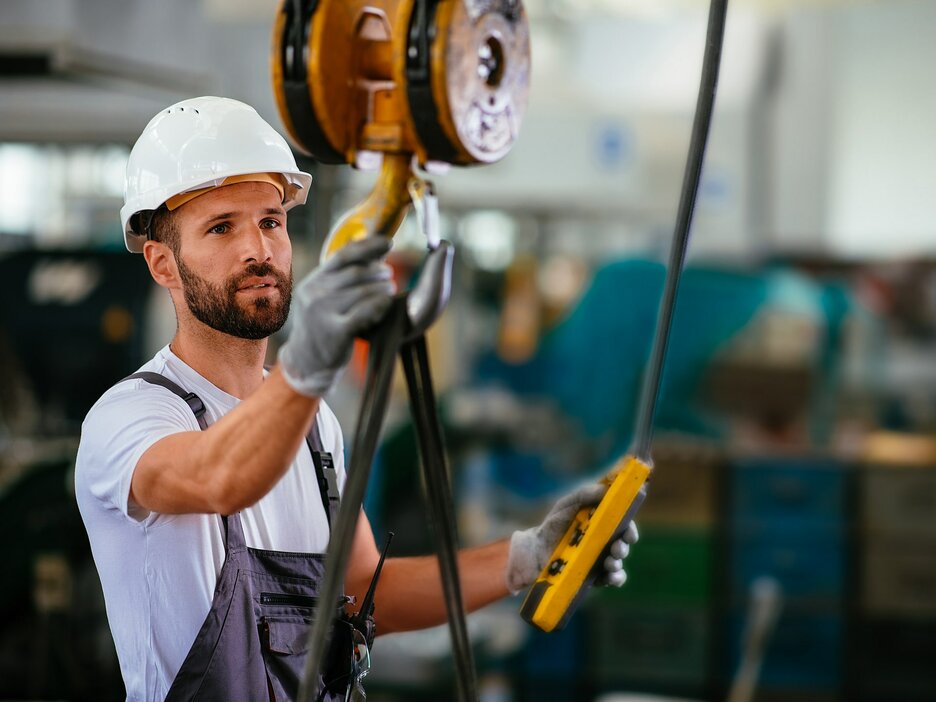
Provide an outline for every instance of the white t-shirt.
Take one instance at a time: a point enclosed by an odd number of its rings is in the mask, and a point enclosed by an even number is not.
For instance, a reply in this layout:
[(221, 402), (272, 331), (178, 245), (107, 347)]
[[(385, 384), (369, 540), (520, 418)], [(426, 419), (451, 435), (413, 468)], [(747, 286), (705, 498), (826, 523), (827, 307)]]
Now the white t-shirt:
[[(131, 477), (139, 459), (155, 442), (175, 432), (200, 430), (189, 405), (167, 389), (138, 379), (122, 382), (107, 391), (90, 410), (83, 424), (76, 468), (76, 495), (104, 592), (108, 619), (116, 646), (128, 700), (145, 701), (164, 699), (208, 612), (225, 556), (220, 516), (213, 514), (166, 515), (146, 512), (129, 500)], [(310, 452), (304, 443), (286, 474), (258, 503), (240, 513), (247, 545), (255, 548), (300, 552), (325, 552), (329, 531)], [(209, 425), (234, 408), (240, 400), (218, 389), (173, 354), (167, 346), (139, 370), (158, 372), (201, 398), (206, 407)], [(343, 443), (339, 423), (323, 401), (317, 420), (324, 450), (332, 452), (340, 488), (344, 485)]]

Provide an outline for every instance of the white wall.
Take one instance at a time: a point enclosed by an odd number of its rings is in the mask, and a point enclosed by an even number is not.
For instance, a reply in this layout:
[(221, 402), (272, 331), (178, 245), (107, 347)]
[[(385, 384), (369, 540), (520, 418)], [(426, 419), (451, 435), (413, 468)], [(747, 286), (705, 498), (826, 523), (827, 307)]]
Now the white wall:
[[(616, 218), (620, 227), (622, 245), (635, 241), (646, 249), (648, 236), (661, 240), (649, 248), (659, 248), (670, 236), (677, 206), (699, 82), (706, 23), (705, 12), (691, 12), (651, 20), (599, 15), (574, 25), (536, 24), (532, 26), (534, 64), (529, 108), (517, 145), (503, 162), (488, 167), (456, 171), (436, 180), (442, 201), (460, 205), (479, 204), (587, 219)], [(692, 253), (704, 256), (746, 256), (762, 247), (750, 224), (764, 219), (752, 211), (756, 201), (752, 169), (759, 168), (760, 146), (753, 141), (752, 107), (763, 79), (767, 25), (743, 9), (732, 14), (727, 27), (722, 72), (693, 237)]]
[[(129, 1), (125, 0), (4, 0), (0, 5), (0, 49), (6, 50), (27, 45), (53, 46), (63, 45), (110, 58), (108, 75), (86, 75), (79, 80), (56, 79), (0, 81), (0, 139), (47, 140), (133, 140), (156, 111), (175, 101), (199, 94), (221, 94), (250, 102), (272, 123), (280, 125), (272, 94), (270, 74), (271, 29), (275, 10), (243, 22), (219, 21), (215, 10), (194, 0)], [(141, 78), (119, 79), (121, 72)]]
[[(931, 0), (892, 0), (801, 7), (769, 20), (736, 2), (729, 15), (722, 77), (692, 250), (700, 255), (737, 256), (769, 250), (822, 251), (851, 256), (892, 255), (934, 251), (932, 192), (936, 191), (936, 95), (932, 75), (936, 59), (936, 3)], [(527, 120), (515, 150), (501, 164), (436, 178), (444, 205), (505, 207), (616, 218), (626, 232), (666, 238), (675, 212), (697, 86), (704, 22), (702, 10), (682, 10), (677, 14), (642, 19), (597, 15), (573, 24), (543, 15), (533, 26), (533, 83)], [(164, 0), (157, 2), (118, 0), (4, 0), (0, 5), (0, 49), (25, 41), (60, 41), (173, 72), (198, 84), (187, 91), (114, 80), (0, 82), (0, 139), (88, 139), (132, 141), (156, 110), (193, 92), (216, 92), (248, 101), (278, 127), (269, 74), (273, 0), (262, 0), (263, 12), (245, 0), (235, 3), (242, 10), (226, 13), (222, 1)], [(779, 62), (772, 67), (768, 50), (772, 20), (780, 23)], [(770, 94), (763, 78), (775, 69), (777, 80)]]
[(814, 251), (827, 249), (827, 210), (830, 164), (830, 111), (834, 96), (833, 62), (836, 16), (826, 10), (804, 10), (788, 17), (780, 30), (776, 81), (768, 107), (770, 134), (768, 165), (769, 191), (767, 211), (770, 247), (774, 251)]
[(936, 2), (892, 0), (857, 8), (847, 14), (838, 27), (835, 62), (834, 109), (831, 114), (828, 219), (830, 249), (843, 255), (888, 257), (936, 252), (936, 45)]
[(879, 3), (855, 3), (826, 8), (803, 9), (785, 21), (780, 81), (773, 114), (773, 131), (771, 205), (772, 244), (775, 249), (825, 253), (845, 257), (900, 257), (936, 253), (936, 83), (932, 69), (936, 64), (936, 4), (930, 0), (891, 0)]

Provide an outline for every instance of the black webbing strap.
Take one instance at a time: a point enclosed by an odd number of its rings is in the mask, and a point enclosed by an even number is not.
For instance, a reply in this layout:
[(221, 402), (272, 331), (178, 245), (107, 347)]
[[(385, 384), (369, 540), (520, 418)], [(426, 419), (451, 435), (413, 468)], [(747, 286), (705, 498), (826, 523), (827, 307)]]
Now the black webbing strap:
[[(398, 297), (384, 319), (378, 326), (372, 337), (365, 386), (350, 454), (342, 508), (334, 525), (326, 554), (326, 569), (318, 591), (318, 602), (334, 602), (340, 596), (372, 465), (389, 400), (397, 352), (403, 340), (407, 324), (406, 297)], [(313, 702), (318, 696), (319, 677), (326, 652), (330, 650), (331, 635), (336, 616), (326, 609), (322, 613), (330, 616), (316, 616), (309, 634), (304, 671), (296, 702)]]
[[(306, 442), (311, 452), (320, 494), (330, 530), (340, 504), (340, 493), (338, 487), (337, 474), (331, 454), (324, 450), (316, 418), (306, 438)], [(197, 394), (187, 391), (173, 381), (156, 372), (142, 371), (130, 375), (120, 381), (139, 379), (165, 388), (185, 401), (195, 416), (201, 430), (205, 430), (208, 425), (205, 405)]]
[(449, 626), (460, 702), (474, 702), (478, 699), (473, 656), (465, 615), (465, 609), (458, 577), (458, 540), (455, 508), (442, 428), (436, 404), (425, 337), (420, 336), (403, 344), (400, 353), (409, 392), (411, 413), (416, 431), (422, 463), (424, 480), (423, 485), (434, 535), (443, 587), (443, 594), (449, 619)]
[[(388, 404), (397, 356), (401, 355), (412, 376), (408, 381), (429, 499), (428, 505), (438, 545), (444, 597), (450, 624), (460, 702), (475, 702), (478, 698), (473, 659), (460, 590), (456, 558), (457, 536), (447, 462), (429, 372), (428, 356), (422, 336), (413, 341), (405, 340), (409, 330), (406, 295), (396, 297), (386, 316), (371, 335), (366, 380), (351, 452), (343, 505), (334, 527), (326, 556), (326, 571), (318, 591), (319, 602), (332, 602), (337, 598), (347, 568), (358, 519)], [(297, 702), (314, 701), (323, 653), (328, 651), (335, 617), (320, 616), (315, 618), (308, 641), (306, 662)]]
[(194, 393), (186, 391), (173, 381), (158, 373), (153, 372), (141, 371), (130, 375), (120, 381), (121, 382), (133, 379), (141, 379), (152, 384), (160, 386), (175, 394), (185, 401), (195, 416), (200, 428), (203, 430), (207, 428), (208, 424), (205, 416), (206, 412), (206, 407), (200, 398)]
[(314, 465), (320, 493), (330, 529), (335, 521), (340, 505), (340, 492), (338, 487), (337, 474), (331, 453), (324, 450), (321, 440), (316, 419), (313, 423), (312, 428), (305, 438), (311, 453)]

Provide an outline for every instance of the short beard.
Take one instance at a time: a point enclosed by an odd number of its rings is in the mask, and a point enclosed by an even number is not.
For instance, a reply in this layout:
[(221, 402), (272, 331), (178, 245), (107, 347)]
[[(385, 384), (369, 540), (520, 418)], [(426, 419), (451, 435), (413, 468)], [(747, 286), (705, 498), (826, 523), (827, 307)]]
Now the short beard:
[[(242, 339), (257, 340), (267, 338), (282, 328), (288, 316), (291, 299), (292, 270), (286, 275), (268, 263), (252, 264), (217, 287), (198, 275), (184, 264), (181, 256), (177, 256), (178, 268), (183, 285), (184, 299), (194, 317), (211, 328), (228, 335)], [(255, 298), (246, 309), (238, 304), (237, 293), (244, 281), (253, 277), (274, 277), (281, 299), (277, 302), (265, 297)]]

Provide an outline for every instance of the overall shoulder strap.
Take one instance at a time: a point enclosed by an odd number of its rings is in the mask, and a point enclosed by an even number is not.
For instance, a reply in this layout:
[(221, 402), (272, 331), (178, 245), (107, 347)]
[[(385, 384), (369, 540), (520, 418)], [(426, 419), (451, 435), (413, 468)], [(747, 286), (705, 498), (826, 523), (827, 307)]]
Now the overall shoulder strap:
[[(342, 494), (338, 492), (338, 473), (335, 469), (335, 464), (330, 453), (325, 451), (318, 425), (318, 417), (312, 424), (312, 428), (306, 436), (306, 441), (312, 454), (312, 462), (315, 466), (315, 476), (318, 481), (319, 489), (329, 528), (336, 517)], [(163, 387), (182, 398), (192, 411), (199, 426), (203, 430), (208, 428), (208, 421), (205, 417), (205, 403), (193, 392), (189, 392), (165, 376), (151, 371), (141, 371), (128, 376), (121, 381), (138, 379)]]
[[(173, 381), (156, 372), (141, 371), (130, 375), (119, 382), (134, 379), (140, 379), (152, 384), (160, 386), (168, 390), (183, 399), (192, 411), (201, 430), (205, 430), (208, 425), (206, 416), (206, 407), (200, 398), (194, 393), (187, 391)], [(246, 547), (242, 525), (238, 514), (232, 515), (221, 515), (222, 529), (226, 553), (236, 550), (243, 551)]]
[[(321, 497), (329, 527), (336, 517), (340, 501), (340, 493), (338, 489), (337, 474), (331, 454), (324, 450), (316, 418), (306, 439), (312, 456)], [(206, 407), (200, 398), (194, 393), (187, 391), (171, 380), (158, 373), (145, 371), (141, 371), (128, 376), (122, 380), (139, 379), (163, 387), (178, 396), (186, 402), (195, 416), (201, 430), (207, 429)]]
[(312, 422), (312, 428), (305, 438), (311, 453), (324, 509), (330, 528), (336, 518), (337, 512), (340, 505), (340, 493), (338, 489), (337, 474), (331, 453), (324, 450), (318, 426), (318, 417)]
[[(306, 442), (312, 456), (317, 482), (327, 521), (330, 529), (336, 517), (340, 502), (340, 493), (338, 489), (337, 474), (331, 453), (325, 450), (322, 442), (318, 424), (318, 414), (313, 422), (310, 430), (306, 436)], [(269, 367), (265, 366), (265, 370), (270, 371)]]
[(186, 391), (173, 381), (158, 373), (145, 371), (141, 371), (130, 375), (120, 381), (121, 382), (132, 379), (141, 379), (152, 384), (161, 386), (178, 396), (186, 402), (195, 416), (199, 426), (203, 430), (207, 428), (207, 420), (205, 416), (206, 408), (201, 399), (194, 393)]

